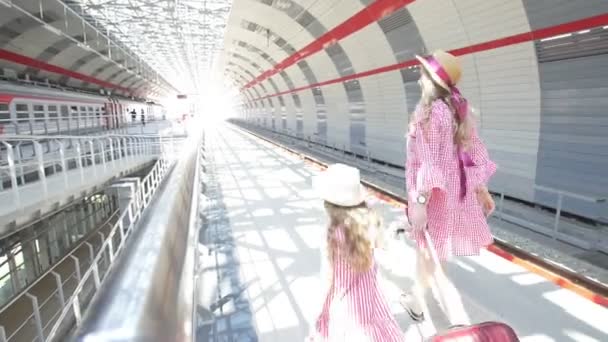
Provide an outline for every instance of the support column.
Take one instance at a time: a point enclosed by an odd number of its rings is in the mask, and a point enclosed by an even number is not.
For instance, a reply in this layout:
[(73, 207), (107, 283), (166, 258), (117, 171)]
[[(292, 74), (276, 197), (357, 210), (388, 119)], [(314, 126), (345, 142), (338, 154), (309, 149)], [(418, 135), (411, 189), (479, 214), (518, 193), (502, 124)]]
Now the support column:
[[(39, 265), (42, 271), (46, 270), (51, 264), (51, 253), (49, 241), (49, 237), (50, 231), (47, 225), (43, 223), (45, 226), (45, 233), (41, 235), (38, 239), (38, 244), (39, 250), (38, 255)], [(42, 221), (45, 222), (47, 221)]]
[(39, 267), (38, 252), (37, 254), (35, 243), (33, 227), (31, 227), (24, 230), (19, 233), (19, 237), (21, 241), (22, 250), (25, 269), (25, 273), (27, 282), (31, 281), (37, 278), (40, 271)]

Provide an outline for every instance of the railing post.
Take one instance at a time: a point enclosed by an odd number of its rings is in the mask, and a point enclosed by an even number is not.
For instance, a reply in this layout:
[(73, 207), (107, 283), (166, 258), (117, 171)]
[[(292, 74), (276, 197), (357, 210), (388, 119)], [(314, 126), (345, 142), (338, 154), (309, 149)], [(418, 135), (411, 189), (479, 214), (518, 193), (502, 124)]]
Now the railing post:
[(101, 158), (101, 162), (103, 166), (104, 172), (108, 171), (107, 170), (105, 150), (103, 139), (100, 139), (96, 141), (99, 143)]
[(80, 171), (81, 184), (85, 183), (84, 182), (84, 171), (82, 161), (82, 153), (81, 146), (79, 141), (76, 142), (77, 162), (77, 167)]
[(26, 295), (30, 298), (33, 310), (33, 312), (37, 333), (38, 337), (40, 341), (44, 341), (44, 337), (41, 318), (38, 303), (37, 297), (30, 294), (31, 293), (26, 293)]
[(128, 161), (128, 147), (127, 138), (121, 138), (123, 139), (119, 139), (122, 143), (122, 147), (124, 155), (120, 157), (123, 158), (123, 162), (125, 165)]
[(53, 271), (52, 273), (55, 278), (57, 287), (58, 293), (62, 308), (65, 307), (65, 299), (63, 290), (63, 286), (60, 274), (56, 273), (58, 272)]
[(98, 290), (99, 290), (101, 280), (100, 282), (100, 280), (98, 266), (96, 262), (94, 262), (93, 265), (93, 274), (95, 285), (95, 289)]
[[(116, 167), (116, 158), (114, 155), (113, 139), (112, 138), (108, 138), (108, 140), (110, 143), (110, 156), (112, 163), (113, 166)], [(120, 143), (118, 139), (118, 144)]]
[(97, 178), (97, 171), (96, 167), (94, 149), (94, 145), (92, 141), (90, 140), (86, 142), (89, 146), (89, 148), (91, 159), (92, 167), (95, 178)]
[(114, 259), (114, 255), (113, 242), (111, 234), (108, 240), (108, 242), (109, 258), (110, 264), (112, 264)]
[(124, 224), (122, 219), (121, 218), (118, 222), (118, 226), (117, 228), (119, 231), (121, 239), (121, 242), (118, 248), (118, 249), (122, 248), (122, 246), (124, 243), (125, 236), (124, 229)]
[(142, 158), (145, 154), (144, 138), (138, 138), (139, 142), (139, 153)]
[(42, 188), (44, 194), (44, 198), (48, 198), (48, 188), (46, 180), (45, 170), (43, 156), (42, 152), (42, 148), (39, 142), (37, 141), (33, 141), (34, 146), (37, 159), (39, 177), (41, 182)]
[(15, 160), (14, 155), (14, 151), (12, 145), (8, 143), (3, 141), (2, 143), (6, 146), (7, 150), (7, 157), (8, 161), (11, 184), (13, 195), (13, 199), (15, 208), (20, 208), (20, 198), (16, 174)]
[(76, 256), (72, 255), (71, 254), (71, 258), (74, 260), (75, 268), (78, 282), (79, 284), (82, 278), (81, 277), (80, 265), (79, 260)]
[(89, 250), (91, 264), (92, 263), (94, 262), (94, 257), (95, 257), (94, 253), (94, 249), (92, 245), (88, 242), (85, 242)]
[(561, 213), (563, 198), (563, 194), (560, 192), (558, 192), (558, 197), (557, 201), (556, 214), (554, 222), (553, 233), (553, 239), (556, 240), (557, 238)]
[(64, 180), (64, 184), (66, 189), (68, 188), (69, 182), (67, 172), (67, 164), (65, 158), (65, 150), (63, 142), (59, 140), (57, 140), (59, 147), (60, 158), (61, 162), (61, 166)]
[(135, 157), (135, 138), (131, 137), (132, 138), (128, 138), (130, 150), (129, 159), (132, 161), (134, 161)]
[(73, 298), (74, 298), (72, 305), (76, 322), (76, 326), (78, 327), (80, 325), (81, 321), (81, 315), (79, 301), (78, 296), (76, 293)]

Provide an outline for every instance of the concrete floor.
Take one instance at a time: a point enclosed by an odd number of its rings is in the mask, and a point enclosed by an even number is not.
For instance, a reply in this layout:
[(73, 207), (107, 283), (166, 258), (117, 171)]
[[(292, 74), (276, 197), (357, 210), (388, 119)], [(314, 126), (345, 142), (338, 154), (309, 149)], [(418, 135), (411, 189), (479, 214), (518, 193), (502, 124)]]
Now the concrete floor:
[[(213, 307), (217, 320), (210, 341), (300, 341), (308, 334), (309, 322), (319, 300), (319, 247), (326, 221), (321, 203), (311, 189), (311, 176), (318, 172), (315, 168), (278, 148), (228, 126), (208, 128), (209, 177), (209, 196), (213, 202), (208, 221), (209, 237), (217, 247), (218, 297), (223, 298), (222, 305)], [(510, 324), (525, 341), (608, 341), (608, 310), (591, 302), (485, 250), (480, 257), (462, 258), (451, 263), (447, 271), (461, 292), (465, 306), (472, 321), (501, 320)], [(420, 328), (425, 335), (434, 329), (428, 325), (419, 326), (412, 323), (397, 302), (400, 288), (407, 288), (411, 283), (414, 252), (409, 242), (393, 241), (388, 251), (378, 251), (377, 256), (382, 268), (382, 284), (408, 341), (420, 341)], [(401, 216), (401, 209), (377, 204), (388, 224)], [(442, 329), (446, 324), (436, 305), (431, 305), (431, 318), (437, 328)]]

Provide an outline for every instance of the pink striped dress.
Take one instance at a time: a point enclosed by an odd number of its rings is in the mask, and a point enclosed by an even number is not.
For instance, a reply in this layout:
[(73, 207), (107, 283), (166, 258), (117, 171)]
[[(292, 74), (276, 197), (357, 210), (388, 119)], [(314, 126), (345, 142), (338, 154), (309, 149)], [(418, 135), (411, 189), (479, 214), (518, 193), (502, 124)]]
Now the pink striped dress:
[[(363, 272), (357, 272), (350, 265), (345, 255), (339, 253), (334, 258), (334, 263), (329, 271), (333, 276), (333, 282), (328, 291), (324, 301), (322, 311), (316, 322), (317, 335), (322, 341), (369, 342), (391, 342), (404, 341), (403, 334), (392, 314), (387, 300), (381, 292), (378, 281), (378, 271), (375, 259), (370, 270)], [(344, 241), (343, 228), (336, 231), (338, 241)]]
[[(489, 245), (494, 241), (482, 209), (477, 200), (475, 191), (479, 185), (486, 184), (496, 170), (496, 166), (490, 159), (487, 151), (476, 131), (473, 132), (471, 144), (467, 149), (470, 158), (464, 167), (464, 178), (461, 169), (458, 148), (454, 143), (453, 115), (449, 107), (442, 100), (436, 100), (432, 105), (430, 117), (424, 129), (426, 133), (423, 137), (422, 123), (418, 122), (412, 125), (408, 134), (406, 172), (407, 191), (414, 189), (420, 192), (433, 192), (427, 208), (428, 226), (429, 233), (435, 245), (440, 259), (446, 260), (453, 256), (479, 255), (481, 248)], [(424, 245), (424, 232), (416, 232), (412, 235), (420, 247)], [(419, 107), (414, 115), (421, 115)]]

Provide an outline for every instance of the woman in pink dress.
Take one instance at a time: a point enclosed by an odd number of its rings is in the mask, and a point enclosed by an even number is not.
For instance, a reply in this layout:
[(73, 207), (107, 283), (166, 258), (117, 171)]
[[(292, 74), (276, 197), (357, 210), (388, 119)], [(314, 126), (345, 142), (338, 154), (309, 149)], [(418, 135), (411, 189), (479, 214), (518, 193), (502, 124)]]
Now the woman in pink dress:
[(349, 342), (394, 342), (403, 341), (403, 335), (391, 312), (387, 301), (381, 292), (378, 281), (378, 268), (374, 256), (374, 248), (380, 244), (381, 236), (377, 231), (380, 226), (380, 219), (365, 203), (365, 192), (360, 182), (359, 170), (342, 164), (334, 164), (314, 180), (314, 187), (324, 201), (329, 218), (326, 241), (326, 247), (322, 249), (322, 270), (321, 275), (324, 282), (324, 289), (320, 311), (314, 322), (314, 332), (309, 339), (314, 341)]
[(486, 218), (494, 209), (494, 202), (486, 185), (496, 168), (478, 135), (466, 101), (456, 86), (461, 77), (461, 67), (456, 57), (443, 51), (438, 51), (431, 56), (418, 58), (421, 64), (421, 77), (419, 82), (422, 89), (422, 97), (417, 108), (410, 121), (407, 142), (406, 178), (408, 193), (408, 218), (413, 228), (413, 236), (418, 246), (417, 279), (413, 293), (402, 296), (402, 303), (414, 319), (420, 320), (424, 318), (421, 304), (432, 280), (436, 281), (437, 296), (446, 315), (452, 324), (469, 324), (468, 318), (460, 300), (459, 294), (440, 266), (435, 268), (426, 248), (424, 229), (428, 229), (428, 233), (437, 251), (439, 259), (443, 262), (454, 256), (467, 256), (478, 255), (481, 249), (494, 242)]

